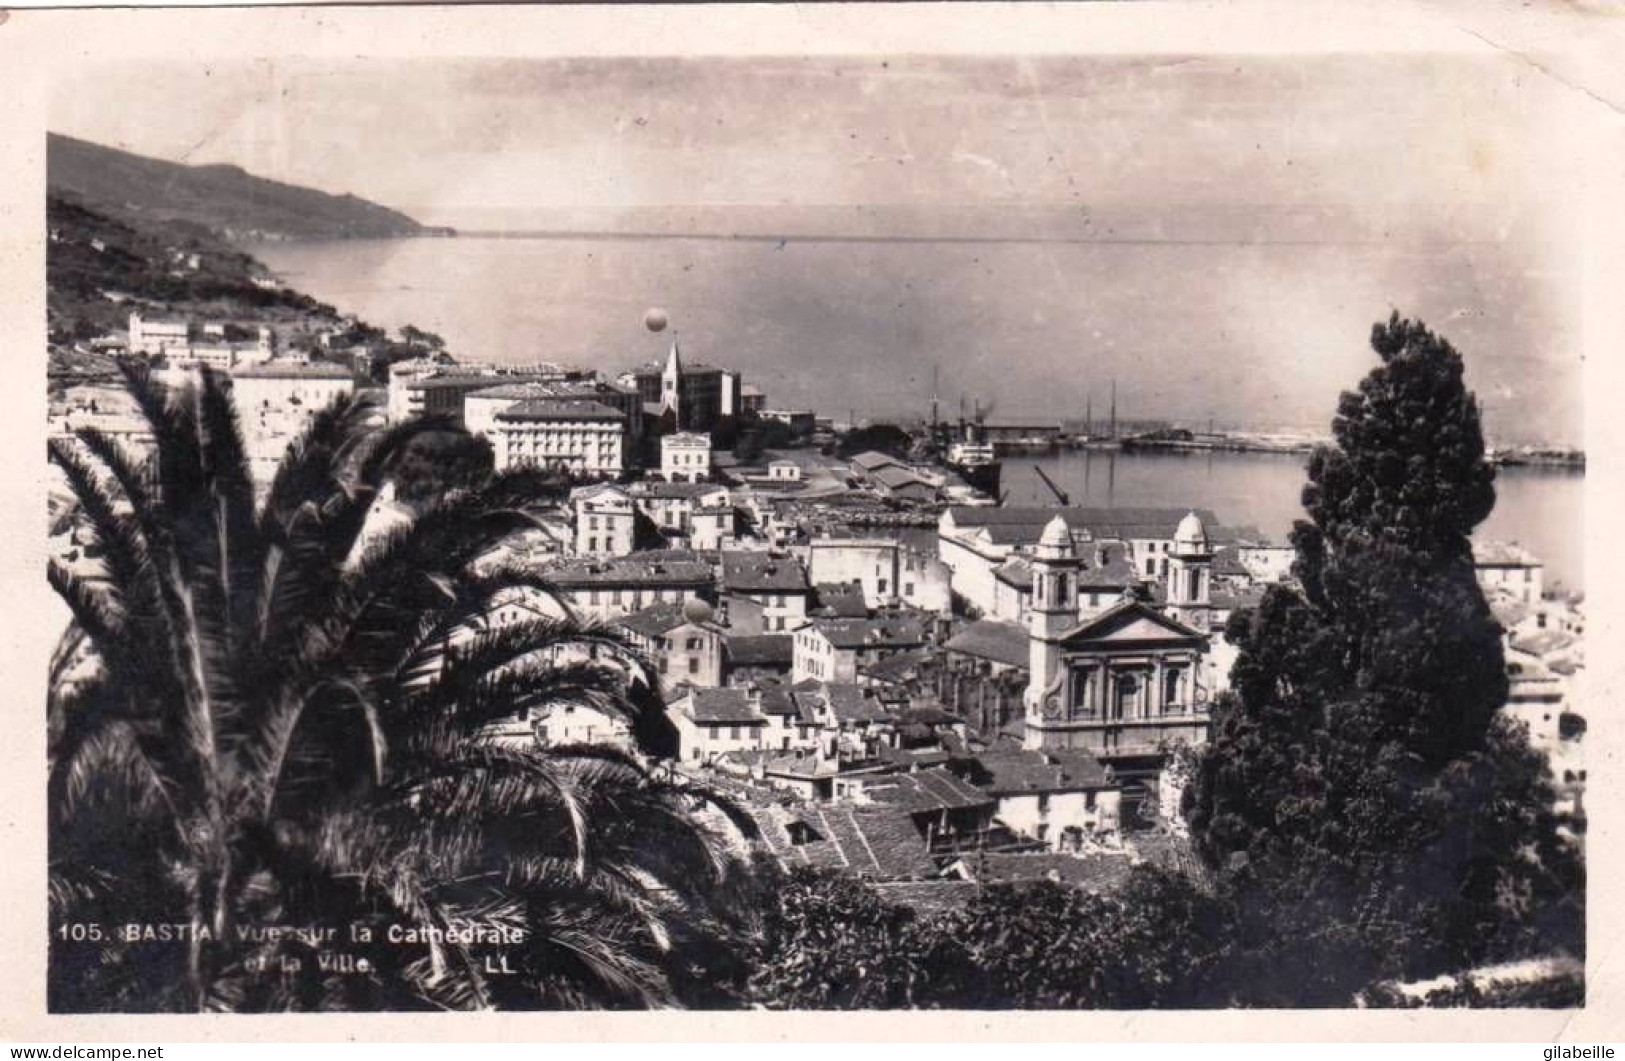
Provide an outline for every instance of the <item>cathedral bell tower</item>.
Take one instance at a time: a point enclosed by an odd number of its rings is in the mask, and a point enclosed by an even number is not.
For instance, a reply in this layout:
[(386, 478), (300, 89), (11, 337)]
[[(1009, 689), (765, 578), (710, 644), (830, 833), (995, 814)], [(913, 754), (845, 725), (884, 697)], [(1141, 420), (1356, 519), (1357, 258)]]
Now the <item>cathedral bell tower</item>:
[(1046, 717), (1056, 713), (1045, 709), (1049, 700), (1062, 695), (1065, 676), (1061, 666), (1062, 654), (1060, 638), (1078, 623), (1078, 577), (1081, 564), (1075, 552), (1070, 531), (1063, 518), (1057, 514), (1046, 526), (1031, 560), (1032, 584), (1029, 614), (1029, 684), (1024, 698), (1025, 744), (1029, 747), (1042, 747)]
[(1211, 568), (1213, 557), (1203, 524), (1193, 511), (1181, 521), (1176, 530), (1173, 551), (1169, 554), (1167, 582), (1167, 611), (1170, 616), (1198, 631), (1205, 632), (1209, 630), (1211, 611)]

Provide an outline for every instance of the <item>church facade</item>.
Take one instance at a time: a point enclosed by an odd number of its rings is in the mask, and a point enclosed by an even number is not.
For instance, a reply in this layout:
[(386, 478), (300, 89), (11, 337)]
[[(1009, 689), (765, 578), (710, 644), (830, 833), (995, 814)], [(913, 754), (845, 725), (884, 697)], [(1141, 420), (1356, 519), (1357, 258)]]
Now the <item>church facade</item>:
[(1105, 760), (1152, 758), (1170, 742), (1205, 743), (1209, 732), (1209, 693), (1203, 660), (1209, 646), (1206, 630), (1208, 579), (1206, 540), (1194, 515), (1184, 523), (1173, 556), (1182, 562), (1170, 565), (1167, 608), (1159, 610), (1130, 593), (1104, 610), (1080, 619), (1078, 588), (1082, 567), (1065, 522), (1058, 517), (1048, 525), (1032, 557), (1032, 595), (1029, 616), (1029, 682), (1024, 701), (1024, 745), (1031, 749), (1083, 749)]

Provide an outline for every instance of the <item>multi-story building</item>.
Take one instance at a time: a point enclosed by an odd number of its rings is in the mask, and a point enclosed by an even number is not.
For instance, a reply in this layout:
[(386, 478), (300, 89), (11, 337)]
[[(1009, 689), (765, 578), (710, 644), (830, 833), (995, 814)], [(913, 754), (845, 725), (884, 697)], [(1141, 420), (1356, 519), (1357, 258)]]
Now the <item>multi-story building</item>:
[(147, 318), (137, 311), (132, 311), (129, 316), (128, 331), (128, 349), (130, 353), (152, 357), (166, 354), (170, 348), (180, 349), (189, 345), (191, 328), (188, 321), (180, 318)]
[(354, 393), (354, 375), (348, 367), (326, 363), (289, 363), (273, 361), (267, 364), (236, 369), (232, 375), (233, 396), (255, 480), (269, 483), (290, 442), (305, 430), (311, 418), (337, 398)]
[(793, 679), (856, 684), (860, 668), (902, 652), (924, 648), (929, 643), (924, 628), (916, 619), (890, 616), (867, 619), (814, 619), (794, 631)]
[[(738, 374), (700, 363), (684, 363), (677, 343), (673, 342), (665, 363), (651, 362), (623, 375), (619, 382), (636, 389), (646, 415), (658, 419), (668, 414), (677, 431), (712, 432), (724, 418), (738, 416), (741, 387)], [(724, 376), (732, 381), (725, 385)]]
[(615, 558), (570, 560), (544, 569), (545, 576), (567, 594), (577, 614), (601, 621), (612, 621), (656, 603), (712, 599), (715, 594), (715, 572), (712, 564), (692, 553), (677, 551), (650, 551)]
[(683, 604), (658, 603), (623, 618), (616, 624), (626, 631), (634, 645), (654, 662), (663, 684), (669, 687), (682, 686), (715, 687), (723, 684), (725, 631), (714, 622), (710, 606), (703, 601), (691, 601)]
[(1486, 595), (1502, 595), (1530, 606), (1539, 606), (1543, 597), (1543, 564), (1529, 552), (1515, 544), (1497, 543), (1485, 543), (1474, 546), (1474, 559), (1477, 578)]
[(729, 625), (732, 629), (749, 634), (780, 633), (797, 629), (806, 619), (811, 588), (804, 568), (796, 558), (759, 552), (724, 551), (721, 562), (721, 589)]
[(637, 506), (625, 488), (614, 484), (602, 483), (573, 489), (571, 495), (574, 530), (574, 551), (579, 557), (615, 557), (630, 554), (635, 550)]
[(1079, 851), (1088, 839), (1114, 833), (1120, 829), (1121, 791), (1116, 779), (1092, 756), (1077, 752), (1050, 750), (1012, 750), (987, 751), (976, 756), (975, 781), (997, 801), (996, 819), (1015, 833), (1044, 842), (1054, 851)]
[(679, 760), (686, 763), (705, 763), (732, 752), (756, 750), (764, 745), (769, 719), (761, 710), (759, 693), (742, 687), (703, 688), (696, 686), (668, 706), (667, 715), (677, 733)]
[(816, 416), (812, 410), (777, 408), (762, 408), (759, 413), (761, 419), (781, 422), (788, 426), (794, 434), (800, 437), (810, 437), (816, 429)]
[(662, 437), (660, 441), (661, 457), (660, 475), (668, 482), (681, 482), (698, 483), (709, 477), (711, 469), (711, 452), (710, 437), (705, 434), (690, 432), (678, 432)]
[(735, 513), (728, 488), (719, 484), (643, 481), (631, 485), (627, 491), (637, 506), (663, 535), (681, 540), (683, 547), (700, 551), (718, 550), (734, 536)]
[(861, 584), (865, 604), (871, 608), (893, 607), (901, 604), (923, 610), (947, 612), (951, 606), (951, 572), (940, 560), (916, 551), (895, 538), (814, 538), (806, 546), (808, 578), (814, 583)]
[(462, 412), (464, 426), (472, 434), (490, 437), (494, 435), (498, 415), (522, 401), (552, 399), (593, 401), (616, 410), (622, 415), (628, 441), (634, 444), (640, 436), (642, 420), (636, 391), (593, 378), (571, 378), (543, 379), (532, 377), (517, 377), (521, 382), (503, 381), (498, 377), (487, 380), (492, 385), (465, 393)]
[(619, 475), (624, 467), (625, 426), (621, 413), (591, 400), (534, 399), (516, 403), (497, 414), (493, 435), (496, 468), (503, 470), (520, 467), (556, 468), (576, 474), (605, 477)]

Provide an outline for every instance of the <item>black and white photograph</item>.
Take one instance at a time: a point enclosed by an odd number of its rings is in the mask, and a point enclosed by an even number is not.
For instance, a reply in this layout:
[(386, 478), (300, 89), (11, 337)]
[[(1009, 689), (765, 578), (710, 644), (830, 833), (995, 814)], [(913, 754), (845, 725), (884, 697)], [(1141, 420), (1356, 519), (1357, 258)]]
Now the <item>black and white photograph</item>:
[[(53, 646), (13, 702), (45, 734), (11, 759), (40, 757), (45, 1010), (52, 1015), (693, 1011), (1583, 1010), (1587, 992), (1588, 782), (1619, 759), (1593, 747), (1611, 717), (1588, 679), (1588, 582), (1609, 559), (1586, 554), (1588, 419), (1611, 416), (1611, 395), (1588, 387), (1587, 116), (1620, 113), (1546, 64), (1489, 40), (1444, 51), (1038, 46), (834, 46), (809, 28), (781, 48), (647, 47), (359, 50), (301, 40), (256, 34), (221, 11), (187, 30), (230, 46), (105, 55), (106, 33), (51, 71), (29, 153), (40, 166), (47, 447), (21, 447), (15, 474), (43, 485), (46, 544), (29, 566), (53, 603), (30, 619)], [(563, 14), (519, 9), (497, 15), (538, 33)], [(1018, 16), (1065, 27), (1068, 4)]]

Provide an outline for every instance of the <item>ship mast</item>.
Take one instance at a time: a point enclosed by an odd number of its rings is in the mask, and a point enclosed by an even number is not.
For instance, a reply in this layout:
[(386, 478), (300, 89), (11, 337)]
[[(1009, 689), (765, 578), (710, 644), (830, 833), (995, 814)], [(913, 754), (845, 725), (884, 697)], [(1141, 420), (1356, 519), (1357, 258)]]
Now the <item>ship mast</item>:
[(1111, 390), (1110, 431), (1110, 437), (1115, 440), (1118, 436), (1117, 419), (1116, 382), (1113, 378)]

